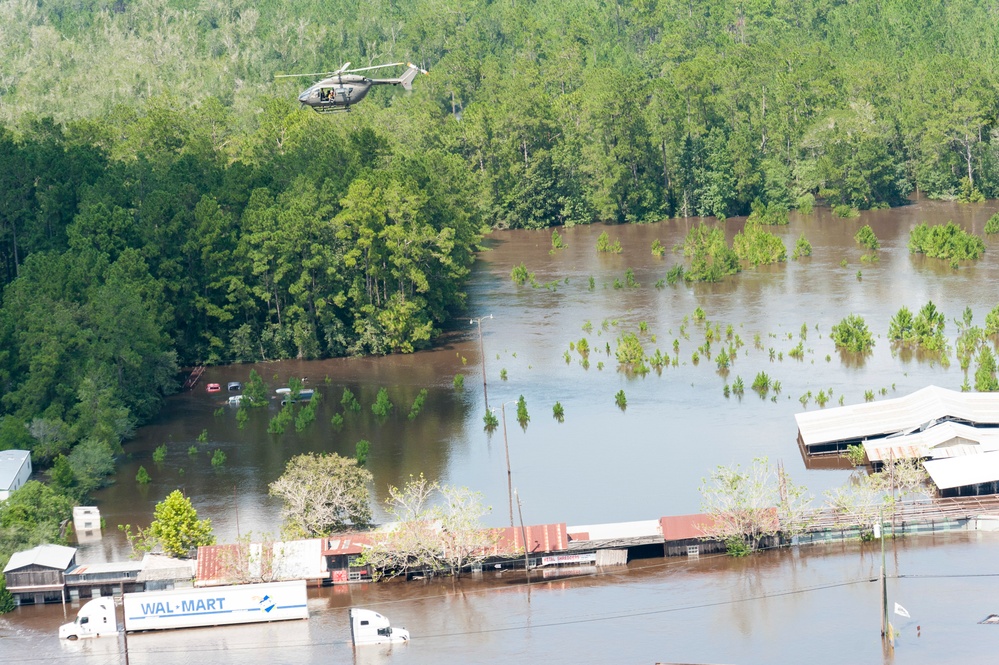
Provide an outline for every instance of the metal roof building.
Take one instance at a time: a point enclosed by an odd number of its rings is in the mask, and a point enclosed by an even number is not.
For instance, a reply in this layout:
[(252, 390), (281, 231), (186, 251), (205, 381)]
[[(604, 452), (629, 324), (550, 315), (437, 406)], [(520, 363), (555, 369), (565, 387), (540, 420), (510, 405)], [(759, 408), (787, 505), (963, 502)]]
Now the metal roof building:
[(25, 450), (5, 450), (0, 452), (0, 501), (8, 499), (10, 493), (21, 487), (30, 477), (32, 470), (30, 452)]
[(808, 455), (837, 454), (846, 449), (847, 445), (860, 444), (867, 440), (924, 431), (941, 423), (948, 422), (979, 427), (999, 427), (999, 393), (978, 393), (953, 391), (935, 386), (929, 386), (904, 397), (796, 414), (800, 444)]
[(76, 554), (76, 548), (52, 544), (43, 544), (27, 550), (14, 553), (5, 567), (3, 573), (30, 566), (57, 569), (61, 571), (67, 570), (73, 562)]
[(65, 587), (64, 580), (64, 572), (75, 566), (76, 548), (50, 544), (43, 544), (31, 549), (14, 553), (3, 570), (8, 591), (13, 595), (16, 603), (40, 603), (63, 600)]
[(990, 452), (999, 451), (999, 428), (979, 428), (952, 422), (943, 422), (924, 430), (908, 434), (865, 440), (863, 443), (868, 460), (875, 465), (882, 464), (890, 459), (917, 458), (929, 458), (938, 459), (980, 454)]

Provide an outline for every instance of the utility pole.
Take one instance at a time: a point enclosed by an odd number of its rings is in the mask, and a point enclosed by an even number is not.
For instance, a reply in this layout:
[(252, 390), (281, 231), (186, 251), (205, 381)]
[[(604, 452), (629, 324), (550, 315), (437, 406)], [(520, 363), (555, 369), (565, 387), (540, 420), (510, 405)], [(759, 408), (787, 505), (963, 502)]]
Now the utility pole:
[(514, 493), (512, 487), (512, 475), (509, 452), (506, 421), (505, 416), (505, 405), (508, 403), (513, 403), (513, 401), (505, 402), (501, 405), (501, 415), (503, 423), (503, 432), (506, 463), (508, 478), (509, 517), (511, 529), (514, 525), (513, 516), (513, 497)]
[(239, 540), (240, 536), (239, 520), (238, 513), (238, 498), (236, 493), (237, 491), (237, 486), (235, 483), (233, 486), (234, 505), (235, 519), (235, 523), (237, 531), (237, 540)]
[(492, 314), (470, 320), (470, 324), (477, 324), (478, 328), (479, 343), (480, 349), (480, 355), (482, 371), (483, 386), (485, 406), (487, 412), (489, 409), (486, 380), (485, 360), (481, 324), (483, 319), (492, 319), (493, 315)]
[[(124, 659), (125, 665), (129, 665), (128, 640), (127, 633), (127, 629), (125, 624), (126, 618), (124, 603), (124, 584), (122, 581), (121, 586), (122, 614), (122, 631), (124, 646)], [(117, 609), (115, 612), (115, 622), (117, 622)]]
[[(517, 504), (522, 536), (524, 542), (525, 554), (525, 571), (527, 578), (527, 583), (529, 588), (531, 581), (529, 563), (529, 555), (527, 534), (523, 519), (522, 513), (521, 502), (518, 494), (517, 497)], [(513, 494), (517, 494), (515, 489)]]

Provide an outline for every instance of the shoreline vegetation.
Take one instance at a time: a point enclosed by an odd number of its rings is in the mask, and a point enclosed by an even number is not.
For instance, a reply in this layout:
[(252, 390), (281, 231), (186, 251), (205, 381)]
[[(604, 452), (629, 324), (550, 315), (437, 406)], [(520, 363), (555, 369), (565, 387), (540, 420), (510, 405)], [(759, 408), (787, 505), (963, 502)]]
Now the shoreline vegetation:
[[(474, 2), (444, 14), (418, 0), (404, 0), (361, 15), (339, 1), (297, 4), (223, 2), (194, 11), (184, 0), (87, 1), (78, 5), (0, 2), (5, 32), (0, 55), (0, 449), (26, 449), (46, 479), (0, 507), (0, 563), (25, 546), (58, 539), (65, 509), (108, 481), (125, 440), (176, 390), (179, 366), (409, 352), (431, 345), (447, 319), (466, 305), (464, 286), (483, 234), (494, 228), (543, 228), (596, 222), (627, 223), (696, 216), (715, 217), (715, 226), (701, 225), (655, 288), (684, 281), (721, 279), (748, 267), (786, 260), (787, 250), (767, 228), (823, 203), (847, 221), (865, 210), (900, 204), (910, 193), (973, 204), (999, 197), (999, 140), (995, 139), (997, 33), (987, 7), (948, 8), (907, 1), (886, 9), (873, 0), (834, 6), (815, 0), (749, 10), (720, 2), (643, 4), (625, 12), (590, 0), (571, 6), (543, 0), (528, 14), (504, 3)], [(296, 106), (299, 83), (274, 83), (276, 73), (331, 71), (350, 58), (372, 64), (383, 58), (414, 61), (431, 72), (409, 95), (381, 89), (354, 112), (329, 118)], [(920, 226), (909, 247), (957, 266), (982, 256), (983, 241), (956, 228)], [(718, 234), (726, 217), (750, 216), (731, 249)], [(968, 333), (961, 365), (981, 346)], [(806, 257), (812, 249), (803, 235), (791, 256)], [(858, 237), (876, 261), (876, 238)], [(601, 251), (621, 251), (608, 237)], [(566, 246), (553, 232), (552, 252)], [(994, 373), (975, 382), (992, 386)], [(999, 232), (995, 217), (984, 231)]]

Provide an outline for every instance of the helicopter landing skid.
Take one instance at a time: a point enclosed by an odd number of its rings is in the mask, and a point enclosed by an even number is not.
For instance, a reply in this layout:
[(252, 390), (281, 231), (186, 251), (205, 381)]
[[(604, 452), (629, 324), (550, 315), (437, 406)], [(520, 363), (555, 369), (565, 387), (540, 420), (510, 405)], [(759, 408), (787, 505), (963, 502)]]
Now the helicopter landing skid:
[(313, 110), (321, 114), (327, 114), (346, 113), (351, 111), (349, 106), (344, 107), (342, 106), (330, 106), (322, 107), (316, 106), (318, 107), (313, 107)]

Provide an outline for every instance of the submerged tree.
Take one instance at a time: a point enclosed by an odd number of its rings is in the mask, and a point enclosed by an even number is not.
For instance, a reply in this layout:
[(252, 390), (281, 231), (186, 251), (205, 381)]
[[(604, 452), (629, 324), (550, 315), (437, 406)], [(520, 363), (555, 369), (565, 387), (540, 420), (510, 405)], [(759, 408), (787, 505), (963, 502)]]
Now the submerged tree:
[(983, 344), (979, 349), (978, 358), (978, 366), (975, 373), (975, 390), (981, 392), (990, 392), (999, 390), (999, 383), (996, 376), (996, 360), (991, 348), (987, 345)]
[(868, 353), (874, 345), (874, 340), (863, 318), (858, 315), (851, 314), (832, 327), (832, 339), (838, 348), (858, 353)]
[(803, 531), (807, 524), (805, 517), (810, 498), (804, 488), (793, 484), (780, 468), (770, 464), (767, 458), (756, 458), (748, 470), (743, 471), (739, 465), (729, 467), (719, 466), (701, 483), (702, 511), (708, 515), (708, 522), (701, 527), (705, 537), (726, 541), (730, 553), (740, 555), (753, 551), (767, 538), (773, 538), (779, 534), (787, 538)]
[(288, 462), (284, 473), (269, 486), (269, 493), (283, 500), (282, 515), (285, 521), (283, 531), (289, 538), (304, 538), (322, 536), (353, 529), (363, 529), (370, 526), (372, 517), (367, 488), (372, 479), (372, 474), (359, 466), (356, 459), (346, 458), (334, 453), (324, 454), (308, 453), (292, 457)]
[(496, 541), (496, 533), (482, 526), (481, 519), (492, 510), (483, 505), (481, 494), (462, 487), (443, 486), (428, 480), (422, 475), (410, 478), (403, 488), (392, 486), (385, 504), (386, 512), (395, 524), (390, 531), (380, 534), (364, 555), (363, 560), (384, 576), (397, 576), (418, 570), (436, 574), (450, 574), (458, 576), (467, 568), (486, 559)]

